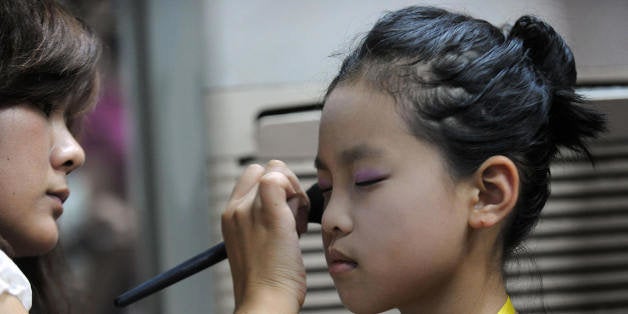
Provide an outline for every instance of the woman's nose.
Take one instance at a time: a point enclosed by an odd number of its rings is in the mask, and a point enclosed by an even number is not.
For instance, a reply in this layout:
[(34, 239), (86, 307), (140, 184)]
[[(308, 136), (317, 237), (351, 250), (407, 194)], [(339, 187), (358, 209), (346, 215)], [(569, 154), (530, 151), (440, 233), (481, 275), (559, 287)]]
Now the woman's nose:
[(67, 174), (80, 167), (85, 163), (85, 154), (84, 150), (64, 124), (61, 128), (60, 126), (55, 133), (55, 139), (51, 154), (51, 162), (53, 167), (62, 171)]

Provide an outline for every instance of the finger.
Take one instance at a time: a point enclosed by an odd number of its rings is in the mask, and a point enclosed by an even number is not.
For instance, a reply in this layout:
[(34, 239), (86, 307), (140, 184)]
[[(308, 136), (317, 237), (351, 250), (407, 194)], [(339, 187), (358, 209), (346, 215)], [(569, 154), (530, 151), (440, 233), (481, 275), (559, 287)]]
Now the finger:
[(257, 164), (253, 164), (248, 166), (238, 180), (235, 185), (232, 191), (230, 199), (238, 199), (242, 198), (249, 193), (252, 188), (256, 186), (258, 182), (260, 177), (264, 174), (265, 170), (263, 166)]
[(256, 193), (259, 179), (263, 174), (265, 170), (261, 165), (254, 164), (247, 167), (238, 180), (232, 191), (232, 193), (226, 207), (221, 216), (221, 222), (223, 237), (229, 237), (231, 233), (235, 232), (242, 227), (242, 224), (246, 224), (249, 219), (250, 211), (254, 203)]
[(254, 164), (247, 167), (236, 183), (226, 207), (222, 214), (221, 224), (223, 229), (223, 232), (229, 229), (236, 228), (247, 220), (248, 218), (256, 196), (259, 178), (263, 175), (265, 168), (260, 165)]
[(295, 189), (294, 194), (288, 194), (287, 197), (288, 204), (293, 213), (294, 216), (297, 223), (297, 230), (299, 235), (307, 231), (307, 227), (310, 207), (310, 202), (306, 192), (303, 189), (296, 174), (288, 168), (286, 164), (279, 160), (270, 160), (266, 166), (267, 172), (272, 171), (276, 171), (280, 172), (286, 176), (290, 182), (291, 186)]
[(253, 213), (254, 219), (262, 221), (269, 226), (278, 226), (287, 224), (294, 225), (294, 214), (287, 203), (288, 199), (288, 195), (293, 195), (295, 192), (290, 180), (282, 173), (277, 171), (271, 171), (264, 174), (260, 179), (258, 190), (259, 199), (260, 203), (259, 210)]
[[(272, 160), (267, 163), (266, 168), (266, 173), (273, 171), (277, 171), (285, 175), (293, 189), (292, 193), (287, 195), (288, 199), (296, 197), (299, 198), (299, 207), (303, 206), (309, 209), (309, 199), (301, 186), (298, 178), (294, 172), (289, 169), (285, 163), (279, 160)], [(295, 216), (297, 216), (298, 212), (294, 211)]]
[(307, 232), (308, 222), (309, 210), (309, 206), (305, 205), (301, 202), (299, 198), (290, 198), (287, 203), (294, 215), (295, 216), (297, 232), (300, 235)]

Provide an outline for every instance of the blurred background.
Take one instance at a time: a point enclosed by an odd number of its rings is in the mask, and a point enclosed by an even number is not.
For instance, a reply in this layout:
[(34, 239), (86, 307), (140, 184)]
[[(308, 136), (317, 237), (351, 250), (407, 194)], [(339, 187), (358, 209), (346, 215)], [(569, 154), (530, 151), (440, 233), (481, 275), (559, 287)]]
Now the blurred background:
[[(72, 297), (82, 313), (156, 313), (232, 313), (231, 281), (226, 261), (123, 309), (114, 309), (112, 301), (117, 295), (221, 241), (219, 217), (235, 179), (246, 164), (276, 158), (284, 159), (308, 186), (316, 180), (313, 165), (320, 112), (316, 109), (327, 85), (336, 73), (343, 56), (385, 11), (416, 4), (431, 4), (479, 17), (497, 25), (512, 23), (522, 14), (535, 14), (551, 23), (573, 48), (578, 66), (580, 92), (609, 116), (610, 134), (590, 145), (597, 160), (595, 169), (583, 160), (566, 156), (553, 165), (552, 195), (540, 224), (521, 255), (507, 266), (508, 287), (516, 306), (524, 313), (628, 313), (628, 124), (628, 0), (535, 0), (365, 1), (333, 0), (306, 1), (150, 0), (64, 0), (68, 7), (90, 24), (105, 42), (102, 62), (104, 87), (100, 103), (87, 119), (82, 141), (88, 156), (85, 166), (70, 177), (73, 195), (61, 220), (62, 240), (71, 269), (68, 281), (74, 289)], [(302, 313), (345, 313), (326, 272), (317, 225), (301, 239), (308, 273), (308, 295)]]

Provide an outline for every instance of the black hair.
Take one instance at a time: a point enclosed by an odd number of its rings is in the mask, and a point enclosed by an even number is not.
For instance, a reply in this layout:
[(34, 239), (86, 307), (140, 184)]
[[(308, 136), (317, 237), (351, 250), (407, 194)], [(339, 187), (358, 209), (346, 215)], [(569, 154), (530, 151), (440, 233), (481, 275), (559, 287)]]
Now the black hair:
[[(0, 5), (0, 107), (27, 105), (33, 105), (45, 110), (51, 110), (57, 107), (64, 109), (68, 126), (72, 131), (76, 131), (77, 122), (96, 102), (99, 86), (99, 79), (97, 65), (101, 47), (99, 41), (90, 29), (81, 21), (73, 16), (63, 7), (53, 0), (1, 0)], [(15, 262), (29, 279), (33, 290), (33, 305), (31, 313), (70, 313), (69, 303), (64, 291), (61, 269), (64, 264), (60, 248), (56, 247), (50, 253), (40, 256), (14, 258)], [(7, 241), (2, 238), (0, 229), (0, 248), (12, 257), (14, 250)]]
[(385, 14), (366, 35), (359, 45), (345, 59), (338, 74), (327, 89), (328, 96), (338, 84), (351, 84), (361, 80), (394, 97), (400, 114), (413, 134), (439, 148), (450, 166), (452, 176), (462, 178), (473, 174), (485, 160), (496, 155), (506, 156), (516, 164), (520, 177), (520, 194), (517, 203), (502, 232), (502, 257), (510, 256), (533, 228), (549, 195), (550, 171), (549, 166), (561, 146), (591, 156), (585, 144), (586, 138), (593, 138), (605, 130), (605, 120), (602, 115), (577, 104), (584, 100), (575, 92), (576, 72), (573, 54), (565, 42), (550, 25), (533, 16), (524, 16), (518, 19), (507, 34), (486, 21), (436, 8), (413, 6)]

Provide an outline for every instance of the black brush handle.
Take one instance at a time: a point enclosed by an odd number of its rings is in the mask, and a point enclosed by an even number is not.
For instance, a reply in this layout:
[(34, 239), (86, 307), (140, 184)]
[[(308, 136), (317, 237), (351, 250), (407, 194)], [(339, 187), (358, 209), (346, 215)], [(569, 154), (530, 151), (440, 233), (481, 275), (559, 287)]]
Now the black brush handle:
[[(154, 293), (203, 270), (227, 258), (224, 242), (220, 243), (163, 273), (158, 275), (127, 291), (118, 296), (114, 301), (115, 307), (124, 307)], [(310, 209), (308, 217), (308, 222), (321, 223), (323, 208), (323, 196), (316, 183), (306, 191), (310, 201)]]

